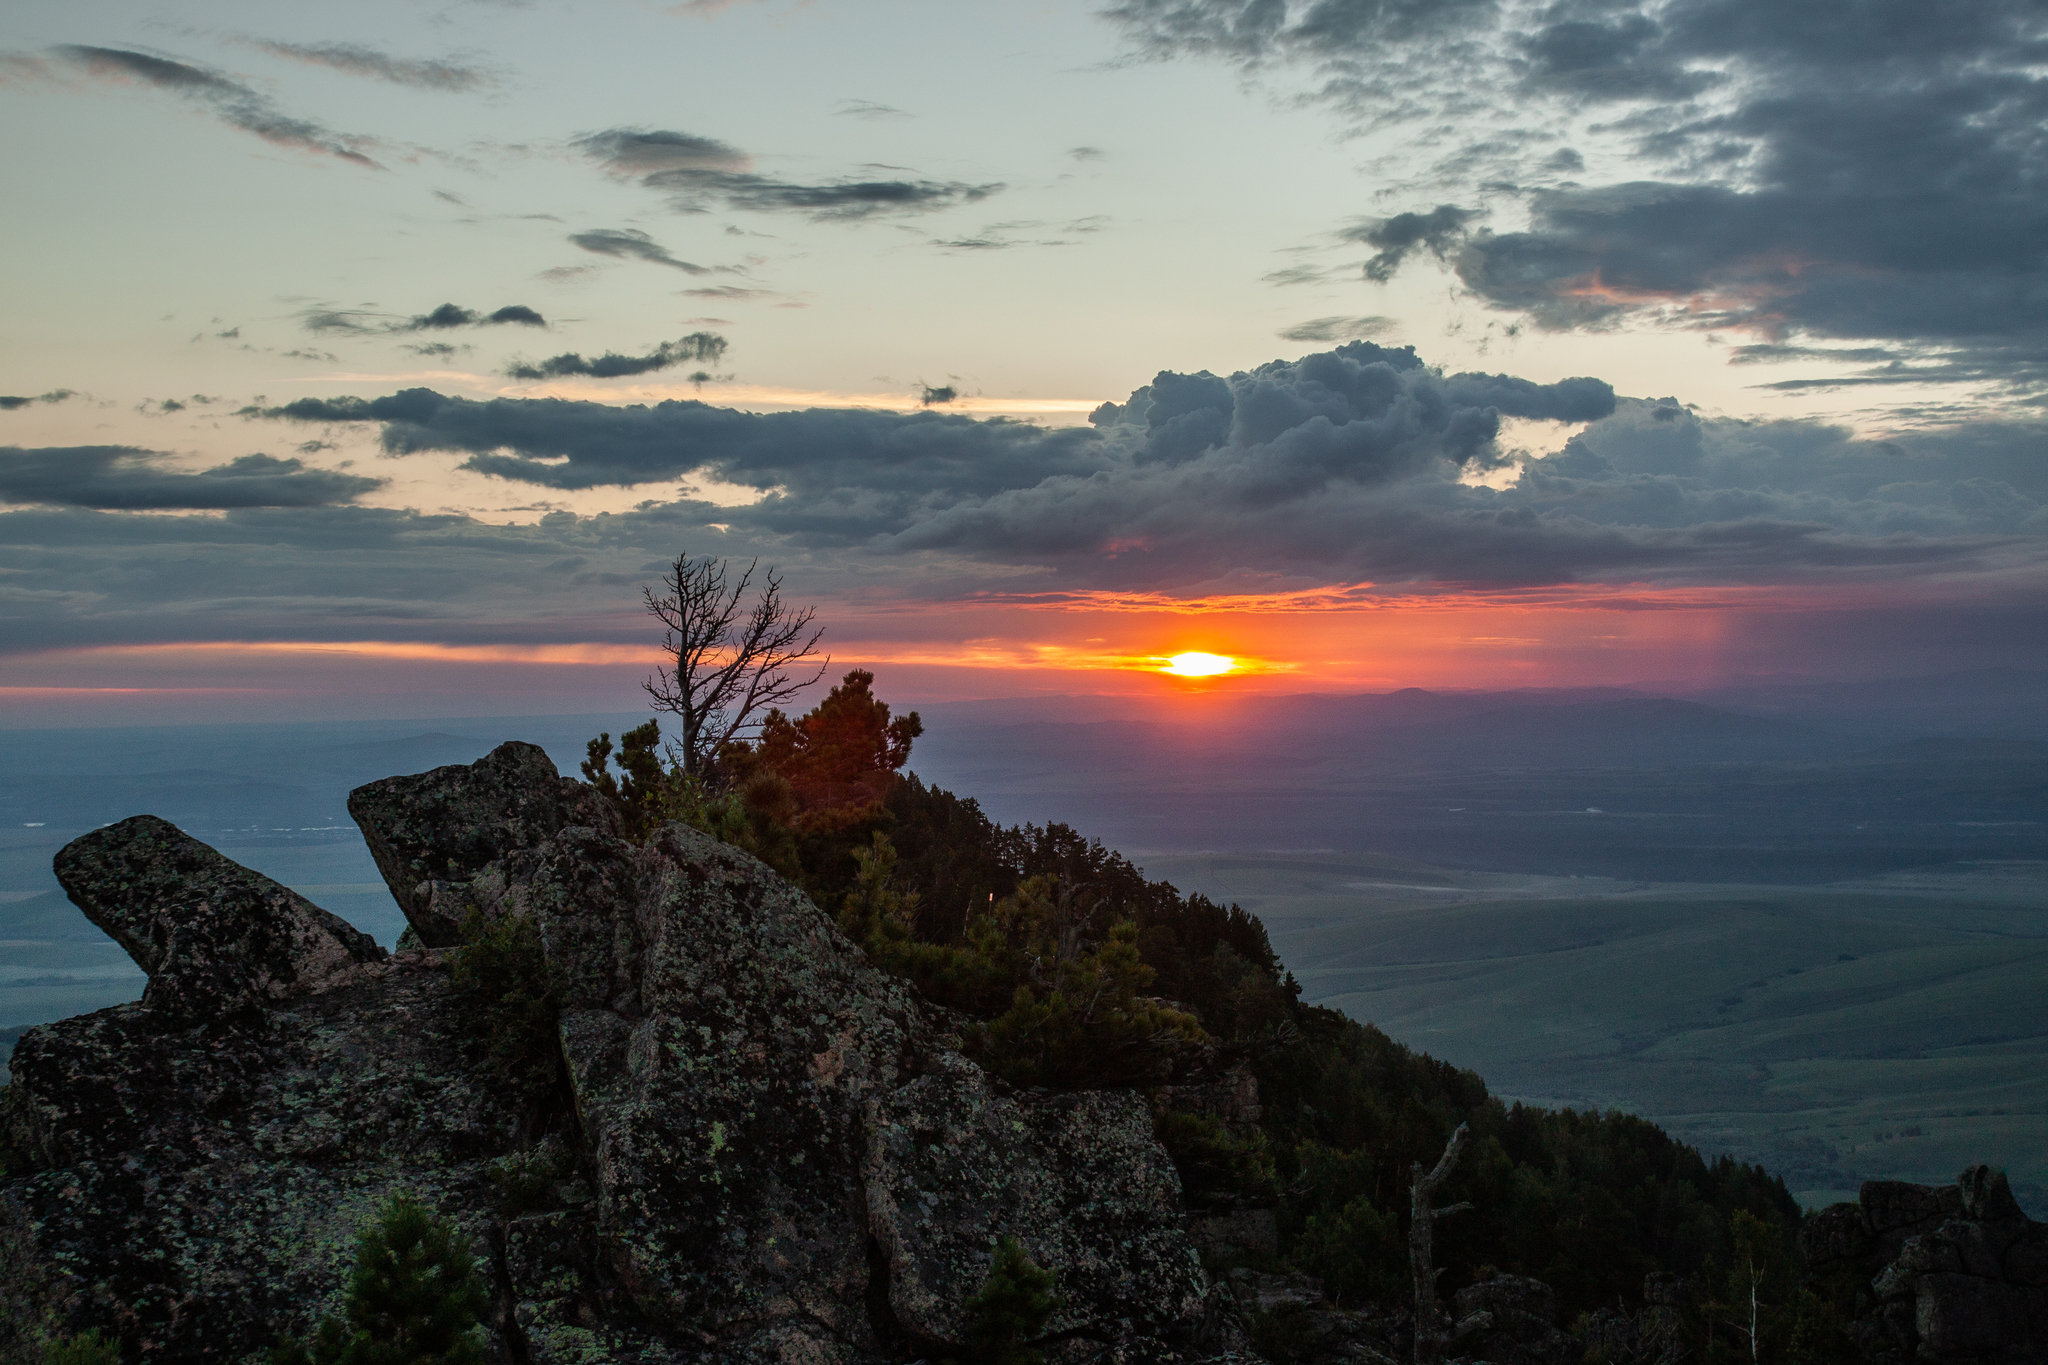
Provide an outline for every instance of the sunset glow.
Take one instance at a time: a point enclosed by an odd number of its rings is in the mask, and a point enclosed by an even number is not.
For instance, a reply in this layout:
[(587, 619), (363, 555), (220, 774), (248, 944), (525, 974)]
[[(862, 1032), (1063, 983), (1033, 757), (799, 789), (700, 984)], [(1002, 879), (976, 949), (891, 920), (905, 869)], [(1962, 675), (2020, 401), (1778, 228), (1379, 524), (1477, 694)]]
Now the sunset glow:
[(1162, 672), (1183, 677), (1205, 677), (1226, 674), (1236, 669), (1236, 660), (1230, 657), (1201, 652), (1185, 652), (1171, 657)]

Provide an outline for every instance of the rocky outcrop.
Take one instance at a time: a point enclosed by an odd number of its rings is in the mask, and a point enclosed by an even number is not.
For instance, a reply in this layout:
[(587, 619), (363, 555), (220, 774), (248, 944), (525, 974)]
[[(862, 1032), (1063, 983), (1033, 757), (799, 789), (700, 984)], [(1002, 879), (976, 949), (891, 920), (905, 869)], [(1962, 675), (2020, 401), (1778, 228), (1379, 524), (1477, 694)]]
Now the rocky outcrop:
[[(530, 746), (507, 744), (476, 765), (372, 784), (350, 804), (419, 940), (445, 945), (467, 915), (526, 917), (560, 991), (559, 1085), (543, 1097), (495, 1081), (480, 1001), (456, 989), (443, 949), (335, 956), (314, 931), (333, 919), (300, 900), (191, 898), (158, 850), (175, 844), (168, 826), (65, 851), (87, 875), (72, 893), (123, 936), (153, 979), (143, 1002), (33, 1030), (20, 1041), (4, 1113), (9, 1179), (0, 1194), (21, 1217), (37, 1274), (77, 1293), (66, 1322), (117, 1330), (131, 1361), (252, 1360), (280, 1331), (306, 1331), (341, 1293), (354, 1228), (392, 1190), (407, 1189), (463, 1222), (492, 1269), (491, 1351), (504, 1362), (874, 1362), (934, 1359), (961, 1351), (965, 1309), (1006, 1235), (1058, 1272), (1059, 1308), (1041, 1345), (1051, 1362), (1245, 1360), (1242, 1330), (1187, 1238), (1178, 1179), (1134, 1093), (1015, 1091), (961, 1058), (943, 1020), (898, 979), (878, 970), (800, 893), (750, 856), (672, 824), (644, 846), (623, 841), (605, 809)], [(254, 886), (263, 879), (176, 835), (204, 885)], [(191, 943), (213, 968), (179, 973)]]
[(1894, 1182), (1867, 1182), (1856, 1204), (1838, 1204), (1811, 1218), (1801, 1233), (1809, 1273), (1818, 1281), (1869, 1285), (1865, 1308), (1850, 1329), (1859, 1350), (1876, 1365), (1940, 1362), (1944, 1365), (2027, 1365), (2048, 1360), (2048, 1226), (2030, 1219), (2014, 1200), (2004, 1173), (1979, 1165), (1964, 1171), (1955, 1186), (1935, 1187)]
[(162, 1016), (210, 1017), (336, 984), (384, 954), (372, 939), (284, 886), (227, 859), (160, 818), (143, 814), (90, 833), (61, 849), (53, 865), (63, 889), (93, 923), (115, 940), (150, 978), (142, 1003)]
[(591, 787), (561, 776), (542, 748), (515, 740), (502, 745), (477, 763), (439, 768), (423, 774), (384, 779), (351, 792), (348, 805), (391, 892), (424, 947), (454, 947), (468, 906), (465, 883), (477, 872), (516, 851), (537, 846), (567, 828), (581, 826), (616, 834), (616, 820)]
[(1454, 1347), (1459, 1355), (1504, 1365), (1576, 1365), (1583, 1353), (1584, 1345), (1558, 1329), (1555, 1294), (1549, 1285), (1531, 1278), (1507, 1274), (1498, 1274), (1457, 1291), (1454, 1297), (1455, 1314)]

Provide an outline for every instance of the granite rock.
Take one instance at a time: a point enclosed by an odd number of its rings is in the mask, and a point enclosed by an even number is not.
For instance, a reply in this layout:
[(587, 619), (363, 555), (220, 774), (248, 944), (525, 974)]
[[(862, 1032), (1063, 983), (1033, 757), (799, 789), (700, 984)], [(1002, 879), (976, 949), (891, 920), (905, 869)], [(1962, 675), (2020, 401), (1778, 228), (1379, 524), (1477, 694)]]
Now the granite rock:
[[(340, 922), (277, 887), (234, 922), (213, 898), (185, 896), (168, 834), (102, 839), (90, 848), (95, 919), (130, 940), (153, 981), (145, 1001), (28, 1032), (0, 1107), (4, 1213), (23, 1272), (66, 1329), (111, 1328), (131, 1361), (255, 1361), (280, 1332), (306, 1332), (341, 1296), (355, 1229), (391, 1193), (404, 1188), (461, 1222), (488, 1268), (494, 1297), (488, 1344), (493, 1361), (718, 1365), (869, 1365), (959, 1354), (965, 1301), (979, 1288), (995, 1240), (1014, 1235), (1058, 1274), (1062, 1307), (1041, 1344), (1051, 1365), (1086, 1360), (1151, 1365), (1251, 1359), (1237, 1308), (1208, 1281), (1186, 1231), (1178, 1179), (1135, 1093), (1017, 1091), (984, 1074), (955, 1050), (949, 1021), (865, 957), (801, 892), (750, 856), (678, 824), (631, 844), (591, 791), (557, 776), (538, 748), (507, 744), (477, 764), (371, 784), (349, 803), (421, 944), (385, 958), (321, 927)], [(469, 915), (527, 918), (560, 993), (558, 1084), (546, 1095), (499, 1082), (481, 1003), (457, 988), (442, 948)], [(176, 845), (208, 886), (274, 887), (199, 845)], [(185, 945), (205, 942), (211, 961), (249, 969), (180, 973)]]
[(349, 796), (349, 813), (362, 830), (381, 874), (424, 947), (455, 946), (468, 904), (462, 886), (475, 873), (517, 849), (534, 846), (573, 824), (617, 832), (616, 819), (592, 787), (561, 776), (540, 747), (512, 740), (472, 765), (450, 765), (423, 774), (388, 778), (357, 789)]
[(149, 978), (142, 1001), (160, 1016), (211, 1017), (339, 984), (362, 966), (385, 956), (371, 938), (277, 882), (237, 864), (157, 816), (140, 815), (94, 831), (65, 846), (54, 858), (55, 873), (70, 899), (126, 951)]
[(1837, 1204), (1809, 1219), (1800, 1236), (1811, 1276), (1861, 1282), (1870, 1287), (1862, 1310), (1849, 1333), (1866, 1359), (1878, 1365), (1936, 1362), (1944, 1365), (2034, 1365), (2048, 1360), (2048, 1226), (2030, 1219), (2018, 1205), (2002, 1172), (1980, 1165), (1965, 1169), (1954, 1186), (1938, 1187), (1892, 1182), (1866, 1182), (1856, 1204)]

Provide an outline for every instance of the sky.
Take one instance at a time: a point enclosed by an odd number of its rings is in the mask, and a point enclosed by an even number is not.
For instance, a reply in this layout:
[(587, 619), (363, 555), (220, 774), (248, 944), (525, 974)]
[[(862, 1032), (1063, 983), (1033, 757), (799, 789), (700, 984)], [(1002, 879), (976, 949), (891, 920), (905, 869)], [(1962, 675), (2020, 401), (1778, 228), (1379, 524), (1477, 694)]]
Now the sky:
[[(1137, 0), (1014, 4), (744, 0), (577, 4), (376, 0), (348, 7), (17, 0), (0, 19), (0, 241), (0, 726), (625, 710), (654, 657), (639, 591), (680, 554), (762, 562), (825, 624), (834, 666), (867, 665), (902, 700), (1078, 693), (1651, 685), (1673, 691), (1762, 677), (1881, 677), (2048, 664), (2048, 10), (2002, 0), (1786, 5), (1775, 0)], [(1197, 649), (1239, 661), (1199, 684), (1161, 676), (1166, 658)]]

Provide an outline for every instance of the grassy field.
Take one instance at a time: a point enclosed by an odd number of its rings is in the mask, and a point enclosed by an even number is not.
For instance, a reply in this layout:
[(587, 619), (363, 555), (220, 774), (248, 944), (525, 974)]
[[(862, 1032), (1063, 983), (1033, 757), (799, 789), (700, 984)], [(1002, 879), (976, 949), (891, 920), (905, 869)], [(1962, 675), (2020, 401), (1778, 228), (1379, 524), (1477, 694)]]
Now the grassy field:
[(1946, 1182), (1973, 1160), (2003, 1165), (2034, 1212), (2048, 1212), (2048, 863), (1981, 863), (1812, 887), (1668, 884), (1449, 872), (1394, 859), (1292, 854), (1149, 856), (1147, 872), (1258, 912), (1309, 999), (1374, 1023), (1407, 1044), (1480, 1072), (1500, 1096), (1547, 1105), (1627, 1109), (1653, 1119), (1709, 1152), (1732, 1152), (1779, 1169), (1806, 1202), (1826, 1203), (1879, 1176)]

